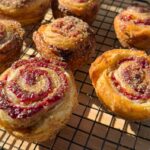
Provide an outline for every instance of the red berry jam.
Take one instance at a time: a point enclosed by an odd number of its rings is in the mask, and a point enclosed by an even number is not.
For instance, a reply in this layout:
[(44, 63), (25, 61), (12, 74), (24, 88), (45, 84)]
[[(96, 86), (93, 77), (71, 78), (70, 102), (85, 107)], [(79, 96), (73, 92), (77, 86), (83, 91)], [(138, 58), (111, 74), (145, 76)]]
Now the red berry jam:
[(73, 0), (76, 2), (80, 3), (84, 3), (90, 0)]
[(89, 31), (90, 31), (89, 26), (88, 27), (87, 23), (84, 22), (77, 18), (73, 17), (63, 17), (65, 18), (61, 18), (53, 22), (51, 28), (52, 31), (64, 36), (65, 37), (78, 37), (80, 35), (82, 36), (83, 35)]
[(150, 25), (150, 18), (148, 19), (143, 20), (141, 19), (135, 20), (134, 23), (137, 24)]
[[(150, 98), (150, 83), (148, 79), (147, 81), (147, 76), (150, 76), (150, 66), (148, 61), (144, 58), (128, 58), (121, 60), (118, 64), (118, 69), (114, 71), (111, 75), (111, 79), (113, 83), (113, 84), (117, 89), (117, 90), (125, 96), (132, 100), (138, 100), (143, 99), (141, 100), (146, 100)], [(122, 82), (130, 88), (130, 90), (134, 91), (135, 92), (131, 93), (123, 86), (122, 87)], [(118, 77), (114, 74), (119, 71), (117, 70), (120, 68), (122, 68), (119, 72), (121, 77), (118, 79)], [(127, 63), (130, 61), (130, 62), (128, 65)], [(120, 81), (120, 78), (121, 78), (122, 81)]]
[[(0, 84), (0, 109), (2, 109), (8, 112), (8, 113), (12, 118), (21, 119), (29, 117), (43, 110), (44, 109), (49, 109), (56, 105), (59, 101), (61, 101), (68, 87), (68, 83), (67, 78), (64, 72), (64, 69), (67, 65), (64, 63), (58, 61), (52, 60), (47, 60), (39, 58), (32, 58), (34, 59), (25, 60), (21, 60), (12, 65), (12, 73), (16, 71), (16, 69), (18, 73), (17, 73), (16, 77), (9, 81), (7, 81), (11, 75), (11, 73), (7, 75), (8, 77), (5, 81), (1, 81)], [(13, 100), (9, 97), (5, 91), (9, 91), (14, 94), (19, 101), (17, 104), (13, 103)], [(49, 71), (54, 72), (55, 76), (55, 79), (53, 79), (53, 76), (50, 76)], [(52, 83), (56, 81), (56, 77), (59, 82), (58, 87)], [(39, 84), (38, 88), (39, 89), (35, 90), (34, 89), (37, 85), (38, 84)], [(28, 88), (24, 88), (26, 87), (33, 88), (31, 92)], [(44, 81), (44, 86), (43, 84)]]
[[(135, 17), (133, 16), (135, 15), (129, 14), (121, 14), (120, 17), (121, 20), (125, 22), (128, 22), (133, 21), (134, 24), (141, 25), (150, 25), (150, 18), (148, 17), (144, 19), (139, 19)], [(126, 11), (127, 11), (127, 10), (126, 9)], [(136, 11), (136, 10), (135, 9), (135, 11)], [(150, 12), (149, 11), (149, 13), (150, 13)]]
[(120, 19), (126, 22), (130, 21), (134, 19), (134, 16), (132, 15), (122, 15), (121, 14)]

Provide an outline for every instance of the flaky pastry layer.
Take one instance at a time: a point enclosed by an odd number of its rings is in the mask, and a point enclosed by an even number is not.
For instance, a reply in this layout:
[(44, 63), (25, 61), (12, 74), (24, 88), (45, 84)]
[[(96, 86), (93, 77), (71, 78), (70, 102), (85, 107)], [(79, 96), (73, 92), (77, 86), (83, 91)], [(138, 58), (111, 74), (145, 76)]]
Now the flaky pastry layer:
[(12, 1), (8, 0), (0, 0), (3, 2), (0, 2), (0, 14), (10, 17), (18, 21), (23, 25), (27, 25), (32, 24), (37, 22), (43, 18), (48, 8), (50, 8), (51, 2), (51, 0), (28, 0), (30, 1), (15, 0), (12, 4)]
[(77, 104), (77, 92), (75, 84), (72, 73), (65, 67), (63, 63), (56, 61), (48, 61), (44, 59), (36, 58), (35, 59), (25, 60), (21, 60), (17, 62), (10, 68), (1, 75), (0, 80), (1, 85), (1, 89), (0, 98), (4, 97), (0, 101), (0, 123), (9, 133), (13, 134), (17, 138), (33, 142), (33, 141), (37, 142), (44, 141), (48, 139), (53, 138), (67, 122), (69, 119), (73, 110)]
[(136, 48), (145, 50), (150, 48), (149, 44), (150, 42), (150, 10), (147, 8), (136, 6), (131, 6), (124, 10), (121, 13), (115, 17), (114, 24), (115, 31), (119, 40), (123, 47), (127, 47), (130, 48), (134, 47)]
[(69, 15), (78, 17), (83, 20), (89, 23), (90, 24), (95, 20), (97, 12), (98, 12), (99, 6), (99, 1), (97, 0), (86, 0), (82, 1), (78, 0), (52, 0), (52, 8), (54, 17), (57, 18)]
[(150, 88), (149, 81), (149, 67), (150, 59), (148, 55), (142, 51), (138, 51), (122, 49), (117, 49), (115, 50), (111, 50), (106, 52), (97, 58), (92, 64), (89, 71), (90, 77), (92, 81), (92, 83), (96, 91), (97, 95), (101, 102), (103, 102), (106, 107), (117, 115), (130, 120), (140, 120), (149, 119), (150, 113), (150, 99), (149, 94), (150, 96), (149, 89)]
[(50, 24), (46, 24), (41, 26), (38, 30), (34, 32), (33, 37), (36, 47), (38, 51), (43, 57), (48, 58), (55, 57), (64, 61), (68, 63), (68, 64), (73, 70), (78, 68), (87, 62), (90, 56), (95, 49), (95, 43), (96, 45), (94, 34), (92, 29), (90, 28), (88, 24), (79, 19), (74, 17), (68, 16), (69, 17), (60, 18), (56, 20), (55, 20)]

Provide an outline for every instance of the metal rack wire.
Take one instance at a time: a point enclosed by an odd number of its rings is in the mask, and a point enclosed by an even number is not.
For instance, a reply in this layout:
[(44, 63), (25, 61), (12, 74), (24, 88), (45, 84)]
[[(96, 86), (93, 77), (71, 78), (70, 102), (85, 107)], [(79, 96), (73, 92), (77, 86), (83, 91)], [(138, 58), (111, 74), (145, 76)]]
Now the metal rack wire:
[[(49, 140), (45, 142), (41, 143), (28, 143), (28, 142), (15, 139), (15, 138), (7, 133), (4, 129), (0, 128), (0, 149), (3, 150), (150, 150), (150, 121), (140, 122), (130, 122), (115, 116), (111, 113), (106, 111), (98, 100), (95, 93), (88, 75), (88, 70), (91, 62), (99, 55), (105, 51), (117, 47), (121, 47), (115, 35), (113, 27), (113, 19), (122, 9), (136, 1), (130, 0), (102, 0), (100, 5), (100, 9), (96, 19), (92, 26), (95, 31), (96, 38), (97, 42), (97, 48), (96, 52), (91, 59), (88, 65), (85, 66), (78, 70), (74, 73), (79, 94), (79, 106), (74, 112), (69, 122), (63, 130), (51, 141)], [(35, 26), (31, 26), (26, 29), (27, 31), (25, 38), (26, 43), (23, 49), (22, 58), (31, 57), (38, 55), (36, 51), (34, 51), (34, 45), (32, 41), (32, 35), (33, 31), (37, 29), (40, 25), (44, 23), (51, 22), (52, 18), (51, 11), (49, 11), (46, 15), (44, 20), (39, 24)], [(142, 0), (139, 2), (145, 5), (149, 5), (147, 1)]]

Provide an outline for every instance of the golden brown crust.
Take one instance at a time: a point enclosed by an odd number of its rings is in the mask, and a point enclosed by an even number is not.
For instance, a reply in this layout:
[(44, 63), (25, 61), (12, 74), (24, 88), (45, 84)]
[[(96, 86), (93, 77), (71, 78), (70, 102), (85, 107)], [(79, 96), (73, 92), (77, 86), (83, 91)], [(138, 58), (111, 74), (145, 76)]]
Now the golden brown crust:
[(150, 48), (149, 44), (150, 42), (150, 10), (147, 8), (145, 8), (137, 6), (130, 6), (125, 10), (115, 17), (114, 24), (115, 31), (119, 40), (123, 47), (127, 47), (129, 48), (133, 47), (145, 50)]
[[(47, 140), (52, 138), (59, 132), (61, 128), (65, 126), (65, 125), (69, 119), (74, 108), (76, 107), (77, 103), (77, 92), (74, 79), (72, 74), (70, 70), (61, 68), (59, 61), (57, 66), (56, 64), (56, 71), (60, 69), (57, 67), (60, 67), (66, 76), (62, 82), (66, 82), (65, 79), (66, 77), (67, 79), (68, 88), (66, 90), (64, 95), (59, 102), (55, 103), (55, 105), (51, 107), (52, 106), (50, 106), (44, 102), (43, 104), (46, 105), (43, 109), (44, 110), (38, 110), (40, 111), (35, 114), (34, 114), (33, 108), (36, 107), (34, 101), (34, 107), (30, 110), (33, 111), (33, 114), (29, 117), (22, 118), (21, 113), (17, 115), (20, 118), (15, 118), (15, 116), (10, 114), (10, 111), (15, 114), (19, 112), (8, 109), (10, 110), (7, 110), (7, 105), (4, 109), (1, 101), (0, 118), (0, 124), (11, 134), (20, 139), (25, 140), (32, 142), (39, 142)], [(40, 58), (36, 59), (36, 58), (31, 60), (29, 64), (27, 64), (26, 59), (25, 62), (21, 60), (6, 71), (0, 76), (0, 81), (4, 81), (4, 83), (6, 79), (7, 85), (5, 85), (2, 90), (5, 92), (5, 96), (11, 98), (11, 95), (9, 90), (5, 91), (5, 88), (6, 90), (8, 84), (12, 85), (11, 84), (17, 76), (17, 83), (18, 85), (20, 81), (20, 87), (26, 88), (27, 84), (27, 83), (22, 80), (30, 80), (31, 82), (32, 78), (33, 77), (29, 75), (30, 79), (26, 79), (27, 75), (26, 73), (31, 70), (35, 71), (35, 73), (37, 73), (43, 70), (48, 72), (47, 76), (51, 76), (51, 78), (53, 78), (51, 82), (54, 86), (59, 86), (58, 77), (55, 73), (55, 61), (52, 62), (51, 69), (47, 68), (42, 65), (44, 67), (37, 67), (38, 65), (32, 69), (28, 65), (30, 65), (30, 63), (35, 63), (35, 61), (39, 62), (40, 61), (46, 65), (45, 62), (47, 63), (48, 61), (43, 59), (42, 62)], [(42, 75), (39, 79), (40, 80), (36, 83), (37, 84), (29, 82), (28, 84), (32, 84), (30, 88), (33, 86), (36, 88), (37, 85), (38, 89), (42, 87), (46, 88), (46, 83), (43, 87), (43, 80), (39, 81), (44, 77), (45, 79), (46, 77)], [(15, 110), (16, 105), (17, 106), (22, 107), (23, 104), (19, 98), (13, 97), (15, 99), (10, 99), (11, 102), (13, 102), (13, 109)], [(24, 65), (26, 65), (31, 69), (26, 69), (25, 74), (26, 75), (21, 77), (25, 77), (25, 79), (18, 79), (20, 78), (22, 74), (22, 69)], [(29, 104), (30, 106), (29, 102), (25, 104), (24, 105), (25, 109)], [(20, 76), (18, 76), (18, 74), (20, 69), (21, 73)], [(39, 102), (43, 101), (45, 100), (39, 100)], [(38, 82), (41, 82), (40, 86), (39, 84)], [(40, 70), (37, 72), (38, 68)], [(54, 88), (57, 90), (57, 87)], [(52, 91), (50, 92), (55, 92), (56, 91)], [(50, 97), (52, 93), (49, 95)], [(54, 66), (54, 71), (53, 69)], [(34, 90), (33, 88), (32, 91)], [(57, 64), (57, 60), (56, 63)]]
[(6, 7), (13, 8), (19, 8), (23, 7), (28, 4), (28, 3), (32, 1), (33, 0), (13, 0), (13, 2), (9, 0), (0, 0), (0, 4)]
[(0, 53), (0, 62), (2, 63), (6, 63), (13, 62), (13, 60), (17, 60), (15, 59), (19, 58), (20, 54), (20, 50), (18, 49), (17, 49), (16, 50), (8, 52), (9, 53)]
[[(145, 100), (140, 99), (138, 100), (133, 100), (131, 99), (135, 92), (131, 93), (131, 95), (124, 95), (123, 92), (125, 92), (121, 88), (122, 92), (118, 91), (121, 89), (115, 87), (113, 83), (112, 79), (110, 76), (111, 72), (120, 66), (121, 66), (118, 62), (123, 60), (126, 61), (125, 59), (132, 58), (132, 57), (146, 59), (150, 64), (150, 58), (142, 51), (137, 51), (121, 49), (116, 49), (118, 50), (113, 50), (106, 52), (97, 58), (92, 64), (89, 71), (90, 77), (92, 81), (92, 83), (96, 91), (97, 95), (107, 108), (119, 116), (131, 120), (140, 120), (149, 119), (150, 113), (150, 102), (149, 97)], [(125, 89), (127, 90), (131, 88), (126, 86)], [(120, 80), (120, 83), (125, 82)], [(130, 71), (131, 73), (133, 70), (133, 68), (131, 72), (131, 68)], [(128, 97), (131, 96), (131, 98)], [(149, 89), (149, 84), (148, 87)]]
[(79, 67), (87, 62), (91, 54), (95, 49), (95, 38), (92, 30), (88, 25), (88, 24), (77, 18), (73, 17), (63, 17), (65, 18), (61, 18), (54, 21), (50, 24), (43, 25), (37, 30), (39, 31), (34, 32), (33, 37), (36, 47), (38, 51), (43, 57), (47, 58), (56, 57), (57, 59), (61, 59), (64, 61), (66, 61), (73, 70), (79, 68)]
[(9, 0), (1, 0), (0, 3), (0, 14), (10, 17), (20, 22), (22, 25), (26, 25), (33, 24), (37, 22), (42, 19), (47, 11), (47, 10), (50, 6), (51, 0), (31, 0), (27, 1), (23, 0), (15, 0), (13, 3)]
[(77, 17), (81, 19), (90, 24), (95, 20), (97, 12), (98, 12), (99, 6), (99, 1), (97, 0), (86, 0), (82, 1), (78, 0), (52, 0), (52, 9), (54, 17), (54, 18), (58, 18), (70, 15), (73, 16)]
[[(24, 31), (21, 27), (20, 23), (16, 21), (15, 21), (3, 16), (0, 16), (0, 61), (1, 65), (0, 72), (1, 72), (7, 67), (14, 61), (19, 57), (23, 42), (23, 37)], [(5, 64), (6, 63), (8, 64)]]
[[(71, 96), (70, 98), (66, 98), (66, 100), (60, 105), (57, 108), (50, 112), (49, 117), (46, 118), (40, 122), (35, 126), (31, 127), (33, 128), (25, 129), (18, 130), (20, 129), (16, 129), (11, 130), (11, 129), (6, 127), (6, 125), (1, 122), (0, 123), (9, 133), (20, 139), (25, 140), (31, 142), (39, 142), (54, 138), (54, 137), (65, 125), (69, 120), (71, 116), (72, 112), (76, 107), (78, 102), (77, 101), (77, 95), (76, 88), (73, 77), (70, 73), (71, 86), (72, 86), (70, 90)], [(0, 117), (4, 117), (6, 116), (1, 116), (1, 110), (0, 112)]]

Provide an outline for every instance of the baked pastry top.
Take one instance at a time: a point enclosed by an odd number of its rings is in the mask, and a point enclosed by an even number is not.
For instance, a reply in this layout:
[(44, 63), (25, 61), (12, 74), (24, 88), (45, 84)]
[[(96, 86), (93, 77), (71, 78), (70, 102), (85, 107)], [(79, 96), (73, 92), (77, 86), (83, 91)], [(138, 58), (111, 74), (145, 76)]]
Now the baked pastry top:
[(150, 9), (147, 7), (138, 6), (134, 5), (136, 6), (131, 6), (124, 10), (118, 15), (116, 17), (114, 21), (114, 25), (117, 36), (123, 47), (133, 47), (141, 49), (149, 49), (150, 47), (149, 42), (150, 44)]
[(0, 63), (1, 67), (0, 68), (0, 72), (2, 72), (5, 68), (5, 63), (9, 64), (11, 63), (19, 57), (23, 42), (23, 37), (24, 31), (21, 27), (20, 23), (16, 21), (10, 19), (2, 16), (0, 16)]
[(52, 8), (53, 14), (55, 18), (63, 17), (69, 15), (73, 16), (78, 17), (83, 20), (89, 23), (90, 25), (94, 20), (98, 11), (99, 5), (99, 1), (97, 0), (52, 0)]
[(52, 22), (53, 23), (43, 25), (37, 30), (39, 31), (34, 32), (33, 37), (36, 47), (38, 51), (42, 56), (46, 58), (57, 57), (57, 58), (67, 62), (69, 66), (73, 69), (75, 69), (84, 64), (87, 62), (91, 54), (95, 49), (95, 39), (93, 31), (89, 26), (88, 24), (77, 18), (71, 16), (67, 16), (67, 17), (57, 19)]
[(12, 0), (14, 1), (6, 0), (0, 0), (0, 4), (4, 6), (6, 6), (10, 8), (18, 8), (22, 7), (26, 4), (32, 1), (33, 0)]
[(67, 64), (53, 59), (47, 60), (40, 58), (33, 58), (26, 60), (20, 60), (16, 62), (6, 71), (0, 76), (0, 124), (8, 131), (15, 136), (21, 139), (29, 141), (37, 141), (35, 142), (43, 141), (54, 136), (65, 124), (68, 120), (71, 114), (73, 109), (77, 103), (77, 93), (73, 77), (71, 72), (67, 68)]
[(19, 0), (0, 0), (0, 14), (10, 17), (18, 21), (23, 25), (27, 25), (32, 24), (37, 22), (43, 18), (47, 10), (50, 6), (51, 2), (51, 0)]
[(113, 50), (105, 52), (105, 53), (98, 57), (95, 61), (91, 66), (90, 71), (89, 70), (91, 80), (94, 87), (98, 96), (107, 108), (116, 114), (124, 118), (132, 120), (138, 120), (149, 119), (150, 117), (150, 58), (147, 54), (142, 51), (137, 51), (122, 49), (116, 49), (118, 50)]
[(21, 27), (21, 24), (18, 22), (4, 17), (0, 16), (0, 52), (4, 52), (4, 53), (11, 50), (12, 49), (14, 49), (15, 52), (15, 49), (21, 50), (20, 49), (21, 46), (22, 48), (22, 44), (24, 31)]

